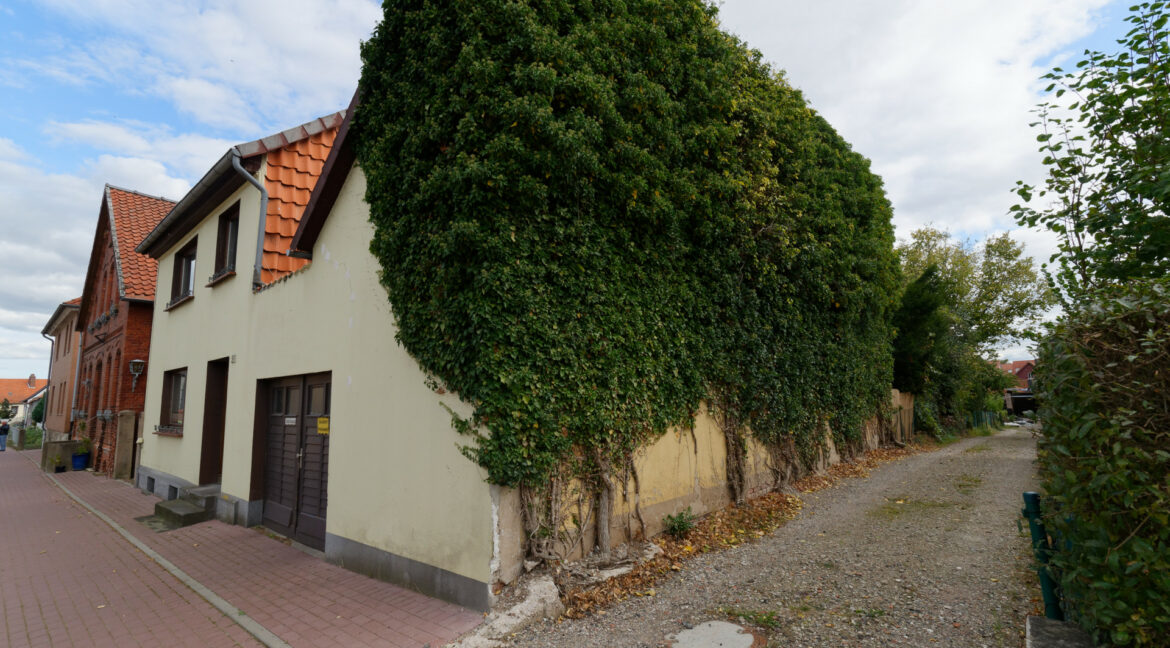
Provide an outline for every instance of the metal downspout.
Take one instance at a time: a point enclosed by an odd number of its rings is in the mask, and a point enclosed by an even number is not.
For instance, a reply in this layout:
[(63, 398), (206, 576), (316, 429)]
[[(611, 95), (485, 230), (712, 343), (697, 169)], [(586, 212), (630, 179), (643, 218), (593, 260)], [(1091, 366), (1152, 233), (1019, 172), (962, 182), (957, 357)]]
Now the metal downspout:
[(237, 172), (261, 192), (257, 240), (253, 276), (253, 289), (262, 286), (261, 269), (264, 237), (266, 229), (266, 216), (268, 201), (268, 193), (265, 186), (240, 165), (241, 155), (237, 147), (233, 147), (231, 151), (232, 155), (232, 166)]
[(78, 335), (79, 339), (76, 348), (76, 352), (74, 356), (75, 372), (73, 380), (73, 390), (69, 421), (67, 432), (68, 438), (73, 438), (73, 429), (76, 418), (79, 386), (80, 370), (82, 355), (81, 351), (82, 349), (80, 342), (81, 333), (79, 331)]
[[(42, 332), (42, 337), (51, 342), (47, 383), (46, 388), (46, 392), (42, 399), (47, 399), (51, 390), (51, 384), (55, 345), (55, 340)], [(40, 425), (42, 432), (42, 448), (47, 437), (44, 423), (48, 417), (50, 402), (44, 411), (44, 417)]]

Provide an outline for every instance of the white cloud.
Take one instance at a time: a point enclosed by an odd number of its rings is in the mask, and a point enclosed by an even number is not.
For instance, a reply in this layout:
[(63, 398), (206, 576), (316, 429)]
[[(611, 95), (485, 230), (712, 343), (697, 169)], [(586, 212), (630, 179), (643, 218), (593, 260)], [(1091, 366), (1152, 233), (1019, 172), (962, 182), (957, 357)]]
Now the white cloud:
[(163, 164), (157, 161), (139, 158), (102, 155), (88, 165), (88, 174), (95, 179), (103, 179), (105, 183), (151, 195), (169, 198), (176, 201), (184, 196), (192, 185), (185, 180), (171, 177)]
[(255, 112), (235, 90), (224, 85), (200, 78), (167, 78), (159, 81), (158, 90), (170, 99), (179, 111), (185, 113), (206, 124), (220, 128), (227, 127), (235, 130), (255, 131), (258, 127), (254, 119)]
[(789, 79), (859, 152), (873, 160), (873, 170), (882, 175), (895, 210), (895, 224), (901, 237), (930, 222), (954, 231), (978, 236), (1013, 225), (1007, 211), (1016, 198), (1010, 192), (1016, 180), (1037, 181), (1043, 174), (1030, 123), (1043, 86), (1038, 80), (1059, 49), (1094, 30), (1094, 13), (1106, 0), (1036, 0), (1025, 3), (1003, 0), (940, 2), (929, 0), (778, 2), (771, 0), (729, 0), (720, 7), (723, 25), (763, 52), (765, 58), (785, 70)]
[(44, 5), (57, 11), (63, 20), (99, 28), (109, 35), (99, 41), (62, 44), (62, 52), (47, 63), (26, 60), (24, 64), (78, 83), (90, 78), (108, 81), (136, 91), (144, 89), (171, 102), (180, 111), (191, 114), (196, 120), (223, 131), (245, 131), (254, 138), (256, 129), (276, 131), (343, 108), (354, 91), (360, 71), (359, 43), (370, 35), (382, 14), (379, 4), (370, 0), (255, 0), (245, 3), (226, 2), (159, 3), (152, 0), (48, 0)]
[(0, 138), (0, 160), (4, 160), (15, 161), (28, 158), (28, 155), (24, 151), (11, 140), (6, 138)]
[(163, 164), (185, 179), (198, 179), (229, 148), (238, 142), (191, 133), (173, 135), (169, 127), (163, 125), (129, 121), (109, 122), (93, 120), (63, 123), (52, 122), (47, 125), (46, 131), (56, 142), (79, 143), (117, 155), (147, 159)]

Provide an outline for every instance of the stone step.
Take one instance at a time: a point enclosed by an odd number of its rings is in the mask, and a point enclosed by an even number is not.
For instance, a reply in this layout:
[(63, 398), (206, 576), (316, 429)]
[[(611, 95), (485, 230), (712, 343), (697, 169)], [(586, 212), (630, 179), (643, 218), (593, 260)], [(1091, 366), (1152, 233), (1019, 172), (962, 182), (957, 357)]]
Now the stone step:
[(175, 528), (188, 526), (209, 520), (213, 517), (214, 511), (198, 505), (184, 499), (156, 502), (154, 515)]
[(197, 506), (208, 510), (214, 512), (216, 505), (216, 501), (220, 493), (220, 487), (217, 483), (208, 485), (181, 488), (180, 499), (185, 500)]
[(1038, 616), (1028, 616), (1026, 624), (1026, 648), (1093, 648), (1093, 642), (1090, 636), (1080, 628), (1070, 623), (1045, 618)]

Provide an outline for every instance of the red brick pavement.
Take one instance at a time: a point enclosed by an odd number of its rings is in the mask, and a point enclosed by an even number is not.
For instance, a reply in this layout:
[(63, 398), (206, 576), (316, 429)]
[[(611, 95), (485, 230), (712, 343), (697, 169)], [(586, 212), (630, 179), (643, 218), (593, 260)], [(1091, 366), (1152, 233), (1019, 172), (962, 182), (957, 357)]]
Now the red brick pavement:
[(11, 647), (76, 646), (259, 646), (250, 634), (137, 549), (98, 518), (66, 496), (17, 451), (0, 452), (0, 644)]
[[(427, 644), (437, 648), (476, 626), (483, 617), (472, 611), (337, 567), (254, 530), (214, 521), (163, 533), (154, 532), (133, 519), (152, 513), (156, 499), (127, 484), (85, 472), (72, 472), (56, 475), (60, 483), (207, 588), (292, 646), (334, 647), (379, 646), (419, 648)], [(22, 461), (22, 472), (37, 471), (31, 463)], [(127, 550), (134, 549), (124, 539), (117, 537)], [(17, 462), (0, 462), (0, 469)], [(57, 499), (65, 498), (55, 488)]]

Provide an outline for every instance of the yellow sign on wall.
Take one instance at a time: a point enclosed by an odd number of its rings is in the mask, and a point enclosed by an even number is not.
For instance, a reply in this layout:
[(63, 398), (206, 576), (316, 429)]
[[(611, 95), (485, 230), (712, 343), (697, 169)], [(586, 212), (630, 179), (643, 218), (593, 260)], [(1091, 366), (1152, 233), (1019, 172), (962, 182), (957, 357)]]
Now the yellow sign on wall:
[(330, 431), (330, 421), (329, 417), (325, 416), (317, 417), (317, 433), (321, 435), (328, 435)]

